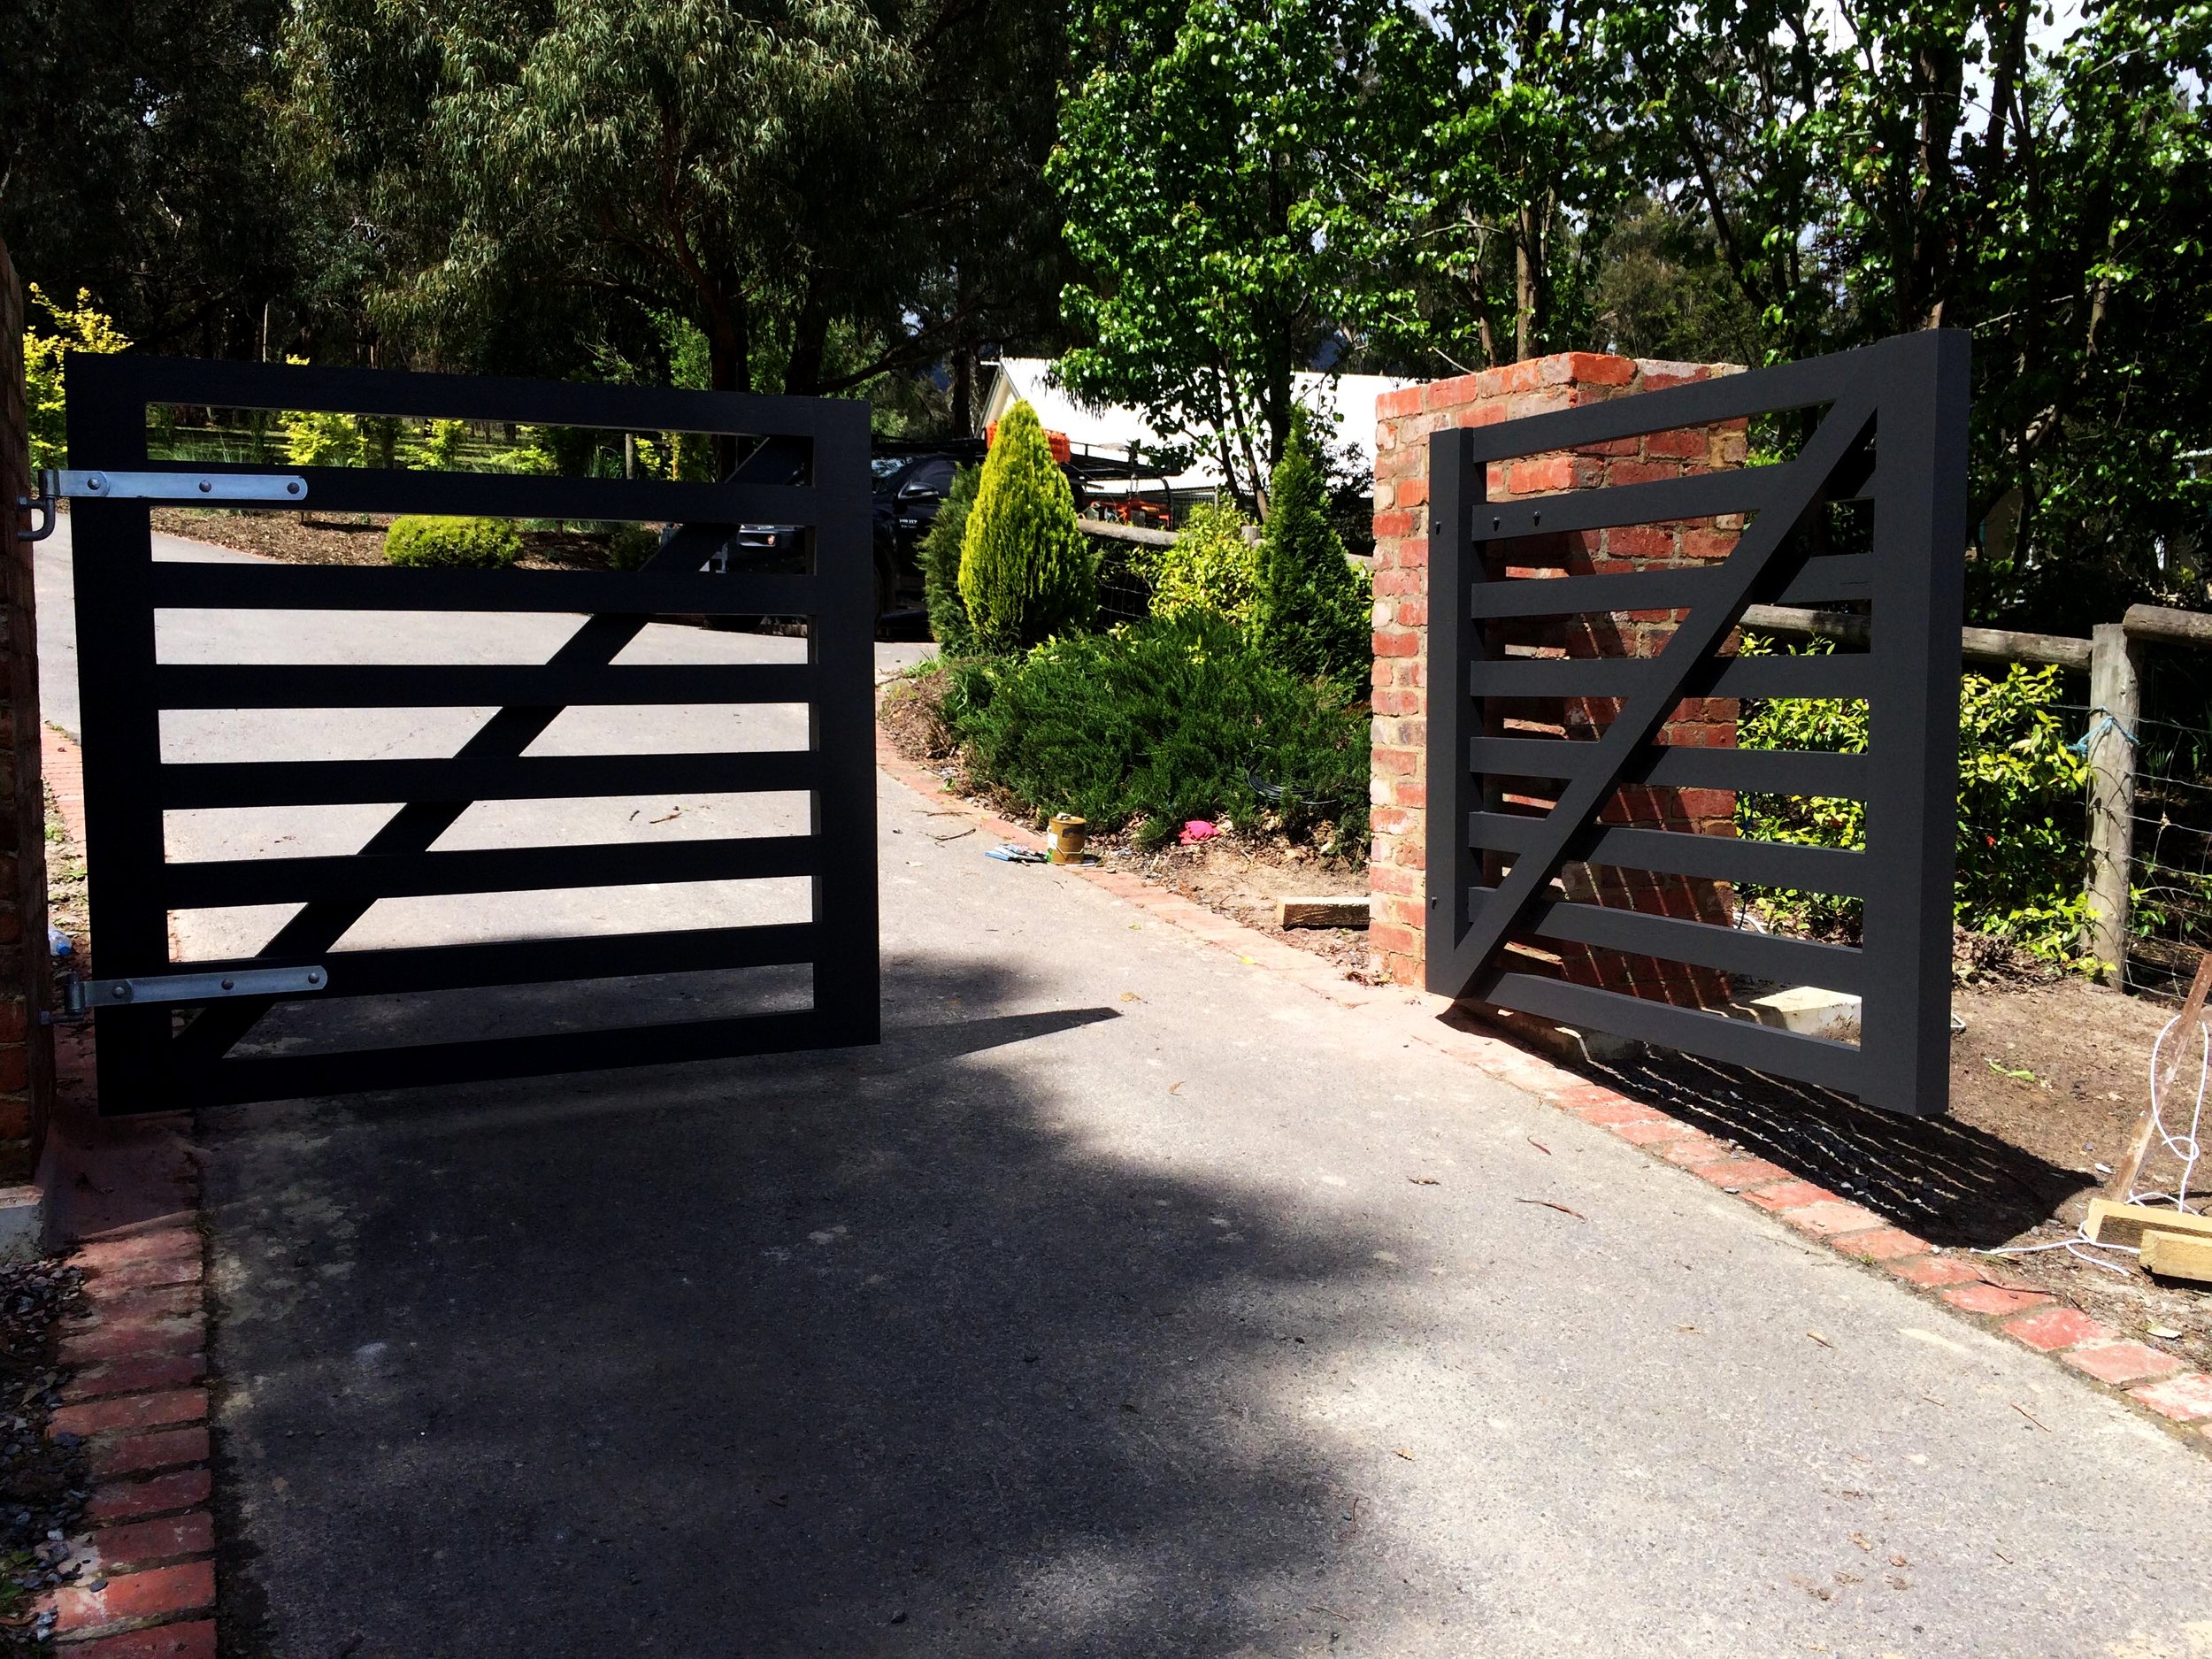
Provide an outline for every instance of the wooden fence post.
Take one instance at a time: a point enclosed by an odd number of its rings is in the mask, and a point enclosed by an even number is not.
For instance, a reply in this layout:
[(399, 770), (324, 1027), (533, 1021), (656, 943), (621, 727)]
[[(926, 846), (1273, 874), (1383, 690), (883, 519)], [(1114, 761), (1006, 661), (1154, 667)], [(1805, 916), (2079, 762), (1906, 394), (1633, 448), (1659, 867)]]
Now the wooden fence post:
[(2091, 776), (2087, 823), (2091, 861), (2085, 896), (2092, 912), (2088, 931), (2089, 953), (2108, 967), (2114, 983), (2124, 985), (2136, 780), (2136, 747), (2140, 703), (2139, 663), (2124, 624), (2101, 624), (2093, 627), (2090, 668), (2090, 727), (2085, 749)]

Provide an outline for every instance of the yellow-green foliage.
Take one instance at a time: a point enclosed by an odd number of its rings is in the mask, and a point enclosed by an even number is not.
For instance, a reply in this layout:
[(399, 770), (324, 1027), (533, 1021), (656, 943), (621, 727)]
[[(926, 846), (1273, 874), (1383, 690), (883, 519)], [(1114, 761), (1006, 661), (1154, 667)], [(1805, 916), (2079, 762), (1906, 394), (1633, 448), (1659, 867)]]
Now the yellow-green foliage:
[[(304, 466), (342, 466), (358, 465), (363, 454), (363, 434), (357, 419), (350, 415), (329, 411), (284, 411), (279, 416), (279, 427), (283, 436), (285, 458), (292, 465)], [(303, 367), (309, 360), (302, 357), (287, 355), (287, 365)]]
[(64, 354), (71, 350), (107, 354), (123, 351), (131, 344), (108, 315), (98, 310), (88, 289), (79, 289), (75, 307), (58, 305), (35, 283), (27, 290), (32, 306), (46, 314), (42, 326), (35, 315), (22, 337), (29, 431), (30, 465), (35, 471), (62, 467), (67, 463)]
[(1151, 609), (1155, 616), (1170, 617), (1195, 612), (1219, 616), (1249, 626), (1258, 572), (1259, 546), (1245, 538), (1248, 521), (1233, 503), (1208, 504), (1194, 508), (1172, 546), (1162, 549), (1145, 566), (1153, 588)]
[(394, 565), (420, 567), (495, 568), (514, 565), (522, 551), (519, 533), (511, 521), (480, 518), (413, 515), (396, 518), (388, 531), (385, 550), (386, 560)]
[(464, 455), (470, 438), (467, 422), (458, 419), (432, 419), (422, 433), (411, 436), (402, 450), (408, 465), (432, 470), (456, 471), (464, 469)]
[(986, 460), (964, 534), (958, 586), (979, 649), (995, 654), (1025, 649), (1056, 635), (1079, 631), (1091, 622), (1097, 606), (1096, 565), (1078, 526), (1071, 487), (1054, 460), (1034, 409), (1021, 401), (1002, 419)]

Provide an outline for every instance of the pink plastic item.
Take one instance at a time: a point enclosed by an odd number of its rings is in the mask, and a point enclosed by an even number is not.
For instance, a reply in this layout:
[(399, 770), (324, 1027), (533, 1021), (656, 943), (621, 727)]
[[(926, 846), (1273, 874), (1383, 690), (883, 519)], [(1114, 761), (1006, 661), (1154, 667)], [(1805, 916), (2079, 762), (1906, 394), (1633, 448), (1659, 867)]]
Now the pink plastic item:
[(1190, 820), (1186, 823), (1179, 837), (1179, 843), (1187, 846), (1215, 837), (1221, 833), (1217, 824), (1202, 820)]

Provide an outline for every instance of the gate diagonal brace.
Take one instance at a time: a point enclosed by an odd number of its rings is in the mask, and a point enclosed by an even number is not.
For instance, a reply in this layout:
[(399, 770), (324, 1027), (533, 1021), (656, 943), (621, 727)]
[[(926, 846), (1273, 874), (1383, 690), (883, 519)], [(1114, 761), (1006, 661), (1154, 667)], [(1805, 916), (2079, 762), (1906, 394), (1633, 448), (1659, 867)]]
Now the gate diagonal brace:
[[(275, 1004), (277, 998), (236, 997), (208, 1004), (176, 1037), (173, 1052), (180, 1071), (205, 1071), (229, 1052)], [(372, 907), (375, 901), (326, 900), (309, 902), (265, 945), (259, 956), (291, 958), (328, 952)], [(425, 853), (474, 803), (463, 801), (404, 803), (360, 849), (364, 854)], [(500, 710), (455, 753), (457, 759), (518, 757), (565, 710), (559, 707), (507, 706)], [(549, 660), (549, 666), (595, 667), (610, 664), (644, 628), (649, 618), (598, 615), (588, 618)], [(736, 531), (735, 525), (688, 524), (681, 526), (641, 568), (641, 572), (696, 569)], [(787, 476), (795, 441), (771, 437), (734, 469), (726, 482)]]
[(1824, 503), (1824, 482), (1857, 445), (1873, 413), (1870, 401), (1857, 396), (1838, 404), (1824, 419), (1793, 469), (1801, 482), (1796, 489), (1768, 504), (1720, 567), (1713, 597), (1694, 606), (1663, 647), (1654, 677), (1632, 695), (1599, 742), (1580, 776), (1571, 781), (1505, 879), (1489, 893), (1455, 956), (1454, 968), (1473, 977), (1574, 855), (1577, 841), (1594, 829), (1596, 812), (1627, 778), (1630, 764), (1682, 695), (1701, 662), (1736, 624), (1778, 550)]

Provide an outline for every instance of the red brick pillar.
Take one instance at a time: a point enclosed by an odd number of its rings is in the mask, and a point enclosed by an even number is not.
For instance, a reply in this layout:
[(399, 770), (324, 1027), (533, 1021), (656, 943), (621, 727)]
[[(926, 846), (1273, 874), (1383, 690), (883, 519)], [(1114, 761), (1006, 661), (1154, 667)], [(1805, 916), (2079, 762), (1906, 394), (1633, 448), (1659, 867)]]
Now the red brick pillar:
[[(1425, 961), (1427, 698), (1432, 680), (1426, 657), (1428, 434), (1448, 426), (1486, 425), (1701, 380), (1728, 369), (1570, 352), (1386, 395), (1378, 404), (1372, 773), (1371, 944), (1394, 980), (1420, 984)], [(1492, 465), (1487, 483), (1491, 500), (1509, 500), (1577, 488), (1644, 482), (1744, 464), (1747, 441), (1740, 421), (1713, 427), (1671, 431)], [(1493, 560), (1491, 575), (1607, 572), (1695, 564), (1726, 557), (1741, 526), (1729, 519), (1622, 527), (1515, 541)], [(1713, 1006), (1727, 999), (1725, 980), (1709, 971), (1554, 941), (1527, 941), (1541, 956), (1521, 965), (1540, 972), (1547, 957), (1574, 980), (1683, 1004)], [(1507, 639), (1543, 654), (1571, 656), (1652, 655), (1678, 619), (1671, 612), (1587, 615), (1513, 624)], [(1580, 864), (1565, 872), (1571, 897), (1708, 921), (1725, 920), (1729, 896), (1718, 884)], [(1732, 834), (1734, 798), (1730, 792), (1637, 787), (1622, 789), (1602, 812), (1608, 821)], [(1518, 703), (1508, 711), (1509, 731), (1533, 737), (1578, 735), (1604, 726), (1618, 706), (1608, 699)], [(1735, 703), (1709, 698), (1677, 705), (1660, 735), (1665, 743), (1733, 746)], [(1508, 804), (1541, 808), (1548, 785), (1509, 783)]]
[(0, 680), (0, 1186), (30, 1181), (43, 1147), (53, 1084), (51, 1032), (37, 1021), (47, 1004), (50, 967), (46, 947), (44, 831), (32, 543), (20, 538), (31, 518), (15, 503), (30, 494), (28, 440), (22, 356), (23, 297), (4, 245), (0, 245), (0, 604), (4, 606), (5, 678)]

